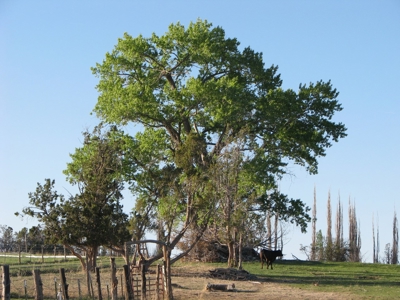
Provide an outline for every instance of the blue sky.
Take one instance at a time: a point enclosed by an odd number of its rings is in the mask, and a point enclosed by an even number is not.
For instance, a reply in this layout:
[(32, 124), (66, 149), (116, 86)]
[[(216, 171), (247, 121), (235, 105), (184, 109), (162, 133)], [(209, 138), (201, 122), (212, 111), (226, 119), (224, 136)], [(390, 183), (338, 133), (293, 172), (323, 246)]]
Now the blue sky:
[[(372, 216), (379, 219), (381, 249), (392, 240), (391, 232), (394, 210), (400, 212), (398, 191), (400, 163), (399, 155), (400, 141), (400, 54), (400, 1), (217, 1), (145, 1), (25, 1), (1, 0), (0, 5), (0, 164), (0, 225), (8, 225), (17, 230), (35, 225), (36, 221), (16, 218), (13, 213), (28, 205), (28, 193), (35, 190), (37, 182), (43, 183), (45, 178), (55, 178), (58, 192), (66, 194), (74, 189), (66, 183), (63, 173), (70, 155), (82, 142), (82, 132), (98, 123), (96, 117), (90, 114), (97, 100), (96, 81), (89, 68), (104, 59), (106, 51), (111, 51), (123, 33), (148, 36), (153, 32), (162, 35), (171, 23), (180, 22), (185, 25), (199, 17), (224, 28), (228, 37), (236, 37), (243, 47), (249, 46), (263, 54), (266, 66), (278, 64), (285, 88), (297, 89), (300, 83), (331, 80), (334, 87), (340, 92), (339, 99), (345, 109), (334, 117), (348, 127), (348, 136), (327, 151), (327, 156), (320, 159), (319, 174), (311, 176), (297, 166), (289, 170), (294, 174), (282, 180), (281, 191), (312, 206), (314, 185), (317, 192), (317, 228), (326, 233), (326, 199), (330, 190), (334, 215), (339, 195), (344, 206), (345, 233), (347, 237), (347, 212), (349, 200), (355, 203), (362, 239), (362, 252), (366, 261), (372, 261)], [(302, 235), (297, 228), (289, 227), (284, 253), (304, 258), (299, 250), (300, 244), (310, 244), (311, 232)], [(128, 212), (133, 206), (134, 198), (127, 194), (124, 204)]]

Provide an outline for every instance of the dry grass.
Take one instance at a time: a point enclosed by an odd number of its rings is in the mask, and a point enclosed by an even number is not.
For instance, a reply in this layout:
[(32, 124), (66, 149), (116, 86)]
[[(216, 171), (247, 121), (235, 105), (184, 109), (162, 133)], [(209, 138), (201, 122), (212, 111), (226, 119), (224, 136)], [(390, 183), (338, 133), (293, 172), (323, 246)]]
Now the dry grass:
[(306, 290), (299, 288), (290, 287), (288, 283), (280, 282), (275, 282), (261, 278), (255, 281), (235, 281), (235, 291), (207, 291), (205, 288), (207, 283), (222, 284), (233, 283), (233, 281), (219, 280), (206, 277), (212, 267), (205, 265), (198, 264), (191, 267), (187, 265), (173, 268), (174, 275), (172, 279), (174, 287), (174, 299), (179, 300), (202, 299), (221, 299), (219, 300), (234, 299), (258, 300), (265, 299), (322, 299), (327, 300), (332, 299), (358, 299), (358, 297), (350, 294), (323, 292), (318, 291), (318, 285), (315, 285), (313, 290)]

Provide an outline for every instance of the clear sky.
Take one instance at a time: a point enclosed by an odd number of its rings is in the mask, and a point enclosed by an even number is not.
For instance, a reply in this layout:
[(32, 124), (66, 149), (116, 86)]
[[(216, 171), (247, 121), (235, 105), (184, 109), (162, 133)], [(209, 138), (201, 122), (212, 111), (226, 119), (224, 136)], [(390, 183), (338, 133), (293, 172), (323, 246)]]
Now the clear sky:
[[(284, 88), (297, 89), (300, 83), (332, 80), (333, 86), (340, 92), (339, 99), (345, 109), (335, 116), (335, 120), (344, 123), (348, 129), (348, 136), (327, 151), (327, 156), (320, 159), (319, 174), (311, 176), (299, 168), (292, 168), (293, 175), (284, 179), (281, 184), (281, 191), (312, 206), (314, 186), (317, 192), (317, 228), (326, 233), (326, 204), (328, 192), (331, 192), (333, 220), (339, 195), (344, 207), (345, 239), (347, 235), (347, 212), (349, 199), (355, 203), (362, 239), (362, 253), (366, 261), (372, 261), (372, 217), (379, 228), (382, 255), (385, 243), (392, 243), (392, 226), (394, 210), (400, 213), (400, 194), (397, 186), (400, 182), (400, 117), (400, 4), (398, 0), (368, 1), (260, 1), (100, 1), (30, 1), (0, 0), (0, 224), (11, 226), (16, 231), (37, 224), (34, 220), (20, 219), (13, 214), (28, 205), (28, 193), (35, 190), (37, 182), (44, 183), (45, 178), (55, 179), (58, 192), (66, 194), (73, 189), (66, 182), (62, 172), (70, 160), (69, 156), (82, 142), (82, 132), (98, 123), (96, 117), (90, 114), (97, 100), (96, 79), (89, 68), (104, 59), (106, 51), (111, 51), (125, 31), (134, 37), (141, 34), (147, 37), (153, 32), (162, 35), (171, 23), (180, 22), (184, 25), (201, 18), (225, 29), (227, 37), (236, 37), (243, 47), (248, 46), (263, 54), (266, 66), (274, 64), (279, 66)], [(291, 226), (283, 252), (291, 259), (291, 253), (305, 259), (299, 250), (300, 244), (311, 244), (311, 228), (306, 235)], [(134, 206), (134, 198), (127, 194), (124, 204), (127, 212)]]

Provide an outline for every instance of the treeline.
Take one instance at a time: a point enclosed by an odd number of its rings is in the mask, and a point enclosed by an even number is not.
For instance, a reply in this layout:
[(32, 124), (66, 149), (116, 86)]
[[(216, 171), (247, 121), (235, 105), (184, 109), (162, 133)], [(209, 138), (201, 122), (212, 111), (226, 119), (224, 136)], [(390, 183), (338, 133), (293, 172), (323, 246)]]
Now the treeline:
[[(16, 231), (11, 227), (7, 225), (0, 225), (0, 253), (16, 253), (18, 252), (34, 254), (63, 255), (73, 255), (73, 253), (62, 244), (50, 244), (46, 242), (46, 238), (42, 226), (40, 225), (29, 228), (23, 227), (20, 231)], [(104, 256), (112, 254), (114, 256), (119, 256), (118, 253), (114, 253), (105, 247), (99, 247), (97, 254), (99, 256)]]
[[(331, 197), (330, 192), (328, 193), (327, 206), (327, 231), (325, 236), (321, 230), (316, 229), (317, 216), (316, 201), (316, 191), (314, 188), (314, 200), (312, 212), (312, 240), (310, 246), (301, 246), (300, 250), (307, 255), (308, 260), (317, 261), (333, 261), (342, 262), (346, 261), (353, 262), (362, 262), (363, 258), (361, 251), (361, 233), (356, 213), (355, 203), (351, 203), (349, 198), (348, 211), (348, 235), (346, 240), (344, 237), (343, 212), (343, 205), (339, 197), (336, 210), (334, 229), (333, 229)], [(383, 256), (379, 255), (380, 251), (379, 236), (379, 228), (375, 229), (374, 219), (372, 222), (373, 244), (373, 263), (398, 264), (398, 223), (396, 213), (394, 211), (393, 228), (393, 237), (392, 244), (386, 243)]]
[(47, 248), (54, 247), (54, 246), (45, 245), (45, 239), (42, 227), (40, 225), (36, 226), (33, 226), (29, 229), (25, 227), (20, 230), (21, 231), (16, 231), (11, 227), (7, 225), (0, 225), (0, 252), (16, 252), (20, 251), (25, 252), (36, 251), (40, 252), (43, 247)]

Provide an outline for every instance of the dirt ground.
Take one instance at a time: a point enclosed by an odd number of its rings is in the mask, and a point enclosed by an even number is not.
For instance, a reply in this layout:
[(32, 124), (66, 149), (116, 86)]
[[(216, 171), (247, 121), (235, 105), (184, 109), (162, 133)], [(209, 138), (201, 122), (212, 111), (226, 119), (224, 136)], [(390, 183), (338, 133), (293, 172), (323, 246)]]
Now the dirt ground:
[[(214, 279), (206, 277), (210, 269), (202, 269), (197, 271), (185, 269), (173, 268), (174, 275), (172, 279), (174, 299), (179, 300), (202, 299), (216, 299), (220, 300), (235, 299), (257, 300), (266, 299), (322, 299), (326, 300), (351, 299), (360, 299), (353, 295), (346, 294), (319, 292), (317, 285), (314, 290), (307, 290), (291, 287), (284, 283), (273, 282), (269, 282), (264, 279), (259, 278), (259, 280), (249, 281), (233, 281)], [(234, 283), (236, 288), (232, 291), (207, 291), (205, 286), (209, 283), (214, 284), (229, 284)]]

